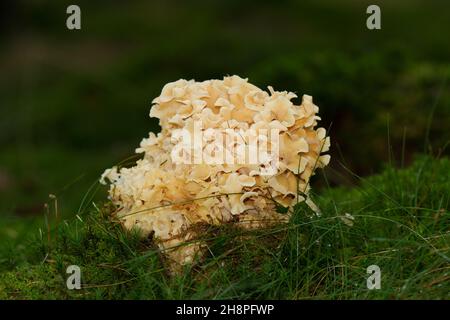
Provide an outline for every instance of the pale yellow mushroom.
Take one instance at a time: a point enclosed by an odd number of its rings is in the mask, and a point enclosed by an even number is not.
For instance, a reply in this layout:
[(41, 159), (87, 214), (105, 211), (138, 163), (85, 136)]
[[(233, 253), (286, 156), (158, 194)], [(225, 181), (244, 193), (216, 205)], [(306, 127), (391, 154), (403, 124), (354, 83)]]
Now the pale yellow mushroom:
[[(238, 76), (230, 76), (220, 80), (209, 80), (201, 82), (180, 80), (166, 84), (158, 97), (153, 100), (150, 116), (160, 119), (161, 132), (156, 135), (152, 133), (141, 141), (136, 153), (143, 154), (143, 158), (130, 168), (112, 168), (105, 170), (100, 181), (109, 185), (109, 198), (117, 207), (115, 213), (127, 229), (138, 228), (143, 236), (153, 235), (154, 240), (168, 261), (170, 269), (175, 273), (183, 264), (191, 263), (204, 252), (205, 244), (199, 241), (199, 226), (233, 223), (242, 228), (261, 228), (288, 221), (292, 210), (285, 214), (278, 213), (276, 209), (280, 204), (291, 209), (297, 202), (305, 201), (317, 214), (321, 212), (309, 197), (309, 182), (316, 168), (326, 166), (330, 160), (330, 155), (322, 154), (330, 149), (330, 140), (324, 128), (316, 128), (319, 108), (314, 104), (311, 96), (303, 95), (301, 105), (296, 105), (291, 101), (297, 95), (285, 91), (279, 92), (270, 87), (268, 91), (264, 91)], [(276, 159), (267, 153), (258, 155), (259, 163), (250, 162), (250, 154), (256, 150), (254, 141), (266, 144), (268, 152), (278, 151)], [(194, 139), (183, 142), (185, 147), (192, 146), (183, 162), (174, 160), (183, 137), (180, 133), (187, 134)], [(208, 151), (218, 159), (223, 156), (224, 163), (207, 163), (204, 156)], [(279, 144), (270, 140), (269, 132), (276, 132)], [(275, 171), (268, 175), (267, 170), (271, 165)], [(203, 126), (199, 129), (195, 126), (199, 123)], [(250, 135), (242, 135), (248, 131), (252, 131)]]

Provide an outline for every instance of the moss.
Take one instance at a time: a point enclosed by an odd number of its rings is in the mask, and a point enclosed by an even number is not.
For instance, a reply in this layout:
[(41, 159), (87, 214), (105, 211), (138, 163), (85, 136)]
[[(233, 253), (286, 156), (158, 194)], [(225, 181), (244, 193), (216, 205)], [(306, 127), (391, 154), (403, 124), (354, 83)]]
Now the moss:
[[(140, 240), (138, 235), (127, 232), (108, 218), (108, 205), (99, 210), (95, 209), (58, 227), (58, 238), (50, 242), (35, 239), (19, 265), (0, 274), (0, 297), (6, 299), (108, 299), (243, 298), (289, 299), (310, 298), (351, 299), (411, 298), (444, 299), (449, 298), (448, 269), (449, 253), (450, 160), (419, 157), (410, 168), (402, 169), (387, 168), (382, 174), (363, 179), (355, 177), (355, 186), (351, 188), (330, 188), (314, 197), (323, 212), (321, 217), (312, 217), (306, 206), (299, 206), (288, 224), (257, 231), (241, 231), (229, 226), (209, 230), (209, 235), (204, 235), (209, 249), (209, 255), (177, 276), (169, 276), (151, 240)], [(65, 283), (67, 278), (66, 269), (72, 263), (81, 267), (83, 286), (82, 290), (67, 290)], [(366, 285), (366, 268), (373, 264), (379, 265), (382, 271), (382, 290), (367, 290)], [(350, 227), (340, 216), (350, 213), (354, 218), (354, 225)]]

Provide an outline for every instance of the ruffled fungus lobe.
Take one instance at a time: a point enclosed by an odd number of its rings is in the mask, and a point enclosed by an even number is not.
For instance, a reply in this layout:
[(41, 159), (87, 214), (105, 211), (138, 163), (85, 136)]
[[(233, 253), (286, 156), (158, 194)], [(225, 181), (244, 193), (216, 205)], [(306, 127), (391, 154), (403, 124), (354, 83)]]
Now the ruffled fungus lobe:
[[(144, 236), (153, 235), (160, 249), (171, 262), (171, 266), (182, 265), (192, 262), (197, 255), (202, 253), (202, 243), (194, 241), (199, 235), (195, 226), (202, 224), (218, 225), (229, 222), (244, 228), (258, 228), (288, 221), (291, 210), (286, 214), (277, 213), (278, 205), (291, 208), (298, 202), (304, 201), (315, 210), (317, 209), (308, 197), (310, 179), (316, 168), (326, 166), (330, 159), (330, 155), (321, 155), (330, 148), (330, 141), (324, 128), (315, 129), (318, 119), (318, 107), (314, 105), (311, 96), (303, 95), (301, 105), (295, 105), (290, 101), (297, 96), (290, 92), (278, 92), (269, 87), (269, 92), (264, 91), (237, 76), (230, 76), (220, 80), (211, 80), (200, 82), (180, 80), (165, 85), (160, 96), (153, 100), (150, 116), (158, 118), (163, 131), (157, 134), (150, 133), (148, 138), (144, 138), (136, 152), (143, 153), (143, 158), (130, 168), (113, 168), (106, 170), (101, 179), (101, 183), (110, 183), (109, 196), (117, 208), (116, 215), (127, 229), (138, 227)], [(184, 162), (174, 161), (173, 152), (180, 140), (175, 134), (180, 128), (194, 134), (196, 122), (201, 122), (203, 134), (200, 149), (206, 149), (214, 140), (214, 135), (209, 134), (211, 130), (237, 129), (244, 130), (276, 129), (279, 135), (277, 171), (267, 176), (259, 169), (268, 163), (207, 163), (200, 161)], [(237, 157), (239, 152), (230, 151), (231, 157)]]

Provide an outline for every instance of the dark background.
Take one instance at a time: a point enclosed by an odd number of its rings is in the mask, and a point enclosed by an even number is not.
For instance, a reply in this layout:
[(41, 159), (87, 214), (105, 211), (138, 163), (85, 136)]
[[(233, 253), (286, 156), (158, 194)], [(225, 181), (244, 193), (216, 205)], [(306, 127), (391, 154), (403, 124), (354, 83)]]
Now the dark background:
[[(202, 80), (236, 74), (263, 88), (272, 85), (275, 89), (310, 94), (320, 109), (321, 125), (330, 129), (332, 162), (327, 175), (332, 186), (354, 183), (340, 162), (361, 176), (378, 172), (389, 160), (399, 166), (408, 164), (416, 153), (448, 154), (450, 111), (450, 94), (446, 80), (450, 74), (449, 57), (450, 6), (448, 1), (214, 1), (22, 1), (2, 0), (0, 13), (0, 238), (17, 239), (30, 220), (42, 218), (49, 193), (57, 195), (60, 213), (70, 217), (78, 212), (84, 196), (103, 170), (132, 155), (140, 140), (152, 130), (158, 131), (157, 121), (148, 117), (152, 100), (166, 83), (180, 78)], [(69, 31), (66, 27), (66, 7), (71, 4), (80, 5), (82, 14), (82, 30)], [(377, 3), (381, 8), (382, 29), (371, 31), (366, 28), (366, 7)], [(87, 197), (85, 203), (106, 197), (101, 188), (94, 198)], [(319, 189), (324, 183), (317, 179), (313, 182)]]

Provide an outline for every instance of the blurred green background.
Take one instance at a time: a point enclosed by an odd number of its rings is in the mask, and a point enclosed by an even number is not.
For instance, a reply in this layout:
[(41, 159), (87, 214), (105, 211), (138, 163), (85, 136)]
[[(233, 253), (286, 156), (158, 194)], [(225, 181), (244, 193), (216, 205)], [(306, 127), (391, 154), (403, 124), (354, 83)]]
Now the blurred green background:
[[(19, 243), (28, 225), (43, 217), (49, 193), (57, 195), (60, 214), (68, 217), (77, 213), (84, 195), (104, 170), (134, 153), (134, 149), (149, 131), (158, 131), (157, 121), (148, 117), (152, 99), (157, 96), (164, 84), (181, 78), (203, 80), (237, 74), (264, 88), (270, 84), (276, 89), (311, 95), (319, 106), (323, 126), (330, 129), (332, 140), (332, 161), (328, 176), (332, 185), (348, 184), (350, 180), (338, 162), (344, 163), (357, 174), (368, 175), (379, 171), (389, 159), (401, 165), (409, 163), (413, 155), (419, 152), (448, 153), (444, 147), (450, 139), (450, 93), (448, 89), (450, 46), (450, 3), (446, 1), (236, 1), (74, 1), (2, 0), (0, 12), (0, 240), (4, 243)], [(82, 14), (82, 30), (69, 31), (66, 27), (66, 7), (71, 4), (79, 4)], [(382, 29), (373, 31), (366, 29), (366, 7), (377, 3), (381, 8)], [(105, 199), (106, 192), (100, 189), (95, 198)]]

